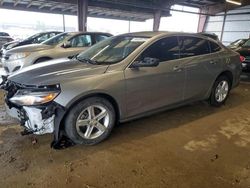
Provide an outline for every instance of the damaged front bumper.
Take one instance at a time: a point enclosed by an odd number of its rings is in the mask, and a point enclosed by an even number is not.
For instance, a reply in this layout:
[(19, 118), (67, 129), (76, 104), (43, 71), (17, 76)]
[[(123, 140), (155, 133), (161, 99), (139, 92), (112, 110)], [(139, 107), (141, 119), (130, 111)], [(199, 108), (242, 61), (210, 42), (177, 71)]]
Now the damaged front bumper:
[(28, 106), (15, 104), (9, 100), (15, 96), (19, 91), (26, 90), (36, 92), (36, 91), (43, 92), (41, 91), (51, 90), (57, 87), (58, 90), (58, 86), (27, 86), (12, 82), (3, 76), (3, 81), (0, 85), (1, 89), (5, 90), (5, 101), (7, 113), (14, 118), (19, 119), (20, 123), (24, 128), (22, 135), (32, 134), (41, 135), (48, 133), (54, 133), (54, 139), (51, 145), (53, 148), (57, 145), (60, 139), (60, 125), (63, 118), (66, 112), (66, 110), (64, 107), (53, 101), (44, 104)]

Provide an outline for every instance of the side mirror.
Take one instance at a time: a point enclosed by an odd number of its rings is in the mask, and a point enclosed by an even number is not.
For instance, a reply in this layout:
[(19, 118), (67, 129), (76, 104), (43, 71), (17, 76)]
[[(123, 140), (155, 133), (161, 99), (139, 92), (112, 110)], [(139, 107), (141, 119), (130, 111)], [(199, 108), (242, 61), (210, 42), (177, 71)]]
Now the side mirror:
[(141, 61), (135, 61), (132, 65), (131, 67), (133, 68), (144, 67), (154, 67), (158, 66), (160, 61), (158, 60), (160, 59), (147, 57), (145, 58)]
[(71, 45), (69, 41), (67, 41), (63, 43), (62, 47), (65, 48), (70, 48), (71, 46)]

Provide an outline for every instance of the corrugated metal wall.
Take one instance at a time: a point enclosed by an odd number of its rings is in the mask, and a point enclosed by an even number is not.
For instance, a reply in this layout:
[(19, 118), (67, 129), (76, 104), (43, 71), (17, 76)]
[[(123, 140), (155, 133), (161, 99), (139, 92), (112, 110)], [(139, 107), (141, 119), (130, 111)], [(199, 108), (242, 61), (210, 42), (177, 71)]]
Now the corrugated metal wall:
[[(232, 42), (238, 39), (247, 38), (249, 38), (250, 34), (250, 6), (246, 6), (244, 7), (238, 8), (234, 10), (228, 11), (229, 16), (227, 14), (226, 18), (222, 40), (223, 44), (227, 45)], [(224, 13), (220, 13), (215, 16), (212, 16), (208, 17), (204, 30), (207, 32), (211, 32), (217, 34), (221, 39), (221, 33), (223, 26)], [(237, 13), (246, 13), (248, 14), (236, 15), (231, 15), (229, 14), (234, 14)]]

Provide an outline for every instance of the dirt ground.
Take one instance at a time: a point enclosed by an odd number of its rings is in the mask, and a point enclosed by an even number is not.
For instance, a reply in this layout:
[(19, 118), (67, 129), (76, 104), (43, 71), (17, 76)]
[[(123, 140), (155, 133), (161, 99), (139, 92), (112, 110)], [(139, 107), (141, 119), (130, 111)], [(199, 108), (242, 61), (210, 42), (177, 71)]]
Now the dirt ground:
[(110, 188), (157, 187), (171, 188), (250, 188), (250, 84), (242, 83), (237, 89), (233, 90), (225, 106), (221, 108), (214, 108), (203, 102), (194, 104), (128, 123), (123, 124), (116, 127), (108, 140), (96, 146), (76, 146), (61, 150), (50, 149), (51, 135), (39, 136), (37, 144), (32, 144), (32, 136), (20, 136), (20, 127), (11, 119), (6, 117), (4, 107), (0, 107), (0, 115), (1, 119), (0, 126), (0, 187), (6, 188), (11, 187), (53, 187)]

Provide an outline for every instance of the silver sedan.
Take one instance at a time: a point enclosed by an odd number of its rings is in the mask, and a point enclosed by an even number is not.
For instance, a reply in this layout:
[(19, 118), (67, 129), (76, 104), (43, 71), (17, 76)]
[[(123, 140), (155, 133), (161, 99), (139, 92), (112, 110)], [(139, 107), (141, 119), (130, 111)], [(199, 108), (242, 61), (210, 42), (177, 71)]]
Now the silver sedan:
[(67, 32), (55, 36), (45, 41), (40, 44), (32, 44), (14, 48), (10, 50), (4, 52), (2, 62), (3, 67), (7, 74), (11, 74), (25, 67), (35, 64), (47, 61), (53, 59), (62, 58), (77, 55), (96, 43), (101, 41), (111, 36), (111, 34), (105, 33), (83, 32)]

